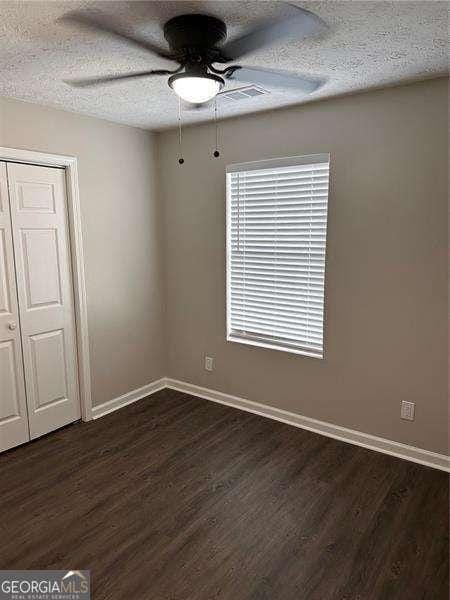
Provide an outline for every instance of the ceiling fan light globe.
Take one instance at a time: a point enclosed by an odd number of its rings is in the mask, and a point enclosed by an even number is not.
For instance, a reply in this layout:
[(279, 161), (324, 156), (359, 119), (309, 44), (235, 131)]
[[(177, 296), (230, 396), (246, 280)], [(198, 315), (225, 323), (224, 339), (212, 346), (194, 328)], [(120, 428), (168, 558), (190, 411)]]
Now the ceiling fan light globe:
[(168, 82), (170, 86), (180, 98), (187, 102), (195, 104), (199, 104), (207, 102), (215, 97), (223, 87), (224, 83), (223, 79), (217, 76), (210, 74), (203, 76), (195, 76), (183, 74), (170, 77)]

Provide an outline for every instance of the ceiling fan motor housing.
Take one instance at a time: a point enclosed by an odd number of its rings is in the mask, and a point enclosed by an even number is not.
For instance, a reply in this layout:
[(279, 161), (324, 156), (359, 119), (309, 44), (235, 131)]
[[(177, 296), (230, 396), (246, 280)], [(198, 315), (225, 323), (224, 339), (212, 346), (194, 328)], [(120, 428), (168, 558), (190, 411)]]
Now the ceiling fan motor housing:
[(225, 23), (219, 19), (211, 16), (199, 14), (189, 14), (177, 16), (171, 19), (164, 25), (164, 36), (173, 52), (184, 56), (187, 61), (191, 62), (208, 62), (211, 58), (211, 52), (214, 53), (214, 47), (225, 40), (227, 36), (227, 29)]

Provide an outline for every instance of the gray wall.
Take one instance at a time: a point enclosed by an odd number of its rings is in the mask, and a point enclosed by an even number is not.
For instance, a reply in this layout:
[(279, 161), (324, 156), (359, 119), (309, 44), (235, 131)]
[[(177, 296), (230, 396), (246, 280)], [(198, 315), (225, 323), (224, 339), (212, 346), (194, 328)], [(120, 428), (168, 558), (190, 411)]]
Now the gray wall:
[[(164, 246), (169, 376), (351, 428), (439, 452), (447, 451), (447, 80), (442, 79), (324, 101), (290, 109), (229, 120), (221, 124), (222, 155), (219, 160), (212, 158), (214, 132), (211, 124), (186, 128), (183, 141), (186, 163), (180, 168), (177, 163), (177, 132), (160, 133), (158, 147), (161, 188), (164, 205)], [(329, 215), (326, 296), (325, 359), (320, 360), (232, 343), (225, 341), (225, 167), (228, 163), (323, 152), (331, 152), (331, 185)], [(416, 421), (400, 421), (400, 402), (404, 399), (416, 402)], [(207, 373), (202, 366), (205, 354), (215, 357), (215, 372)]]
[(161, 260), (162, 250), (155, 157), (155, 137), (148, 132), (37, 105), (0, 99), (0, 145), (52, 153), (73, 155), (78, 158), (80, 192), (86, 271), (93, 403), (98, 404), (140, 387), (165, 375), (165, 357), (162, 314), (163, 310)]

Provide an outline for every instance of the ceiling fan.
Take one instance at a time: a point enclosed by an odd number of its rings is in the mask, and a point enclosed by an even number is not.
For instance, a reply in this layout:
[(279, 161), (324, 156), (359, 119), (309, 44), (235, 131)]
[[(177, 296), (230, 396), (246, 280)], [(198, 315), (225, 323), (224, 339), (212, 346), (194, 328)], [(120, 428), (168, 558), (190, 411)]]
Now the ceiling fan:
[[(289, 15), (275, 19), (259, 22), (238, 38), (227, 41), (227, 27), (223, 21), (213, 16), (201, 14), (186, 14), (174, 17), (165, 23), (163, 31), (169, 50), (130, 34), (111, 18), (98, 12), (78, 11), (69, 12), (61, 17), (59, 21), (80, 25), (96, 31), (107, 33), (146, 50), (159, 57), (179, 63), (174, 70), (160, 69), (66, 81), (76, 87), (91, 87), (131, 79), (168, 75), (168, 84), (180, 98), (189, 103), (197, 105), (208, 103), (221, 91), (227, 80), (260, 85), (264, 87), (288, 89), (309, 93), (324, 84), (323, 80), (272, 69), (242, 66), (234, 64), (227, 66), (231, 62), (287, 36), (294, 36), (297, 41), (309, 36), (322, 33), (328, 28), (322, 19), (309, 11), (290, 4), (292, 10)], [(223, 65), (222, 69), (213, 65)]]

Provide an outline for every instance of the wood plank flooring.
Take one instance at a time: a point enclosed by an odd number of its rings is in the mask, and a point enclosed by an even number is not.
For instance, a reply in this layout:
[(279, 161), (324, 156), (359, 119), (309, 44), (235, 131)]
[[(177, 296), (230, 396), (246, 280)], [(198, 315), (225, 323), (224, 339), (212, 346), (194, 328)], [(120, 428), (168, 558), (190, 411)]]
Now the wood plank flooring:
[(94, 600), (448, 600), (448, 478), (446, 474), (170, 390), (164, 390), (94, 422), (76, 424), (0, 456), (0, 509), (1, 521), (0, 568), (90, 569)]

